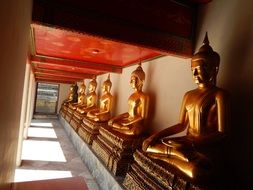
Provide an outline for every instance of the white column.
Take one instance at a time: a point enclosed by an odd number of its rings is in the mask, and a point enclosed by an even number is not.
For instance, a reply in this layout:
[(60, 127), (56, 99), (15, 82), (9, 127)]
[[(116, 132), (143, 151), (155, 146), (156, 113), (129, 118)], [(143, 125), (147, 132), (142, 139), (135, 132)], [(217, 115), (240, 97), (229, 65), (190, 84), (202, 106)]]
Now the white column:
[(35, 98), (32, 97), (33, 93), (33, 87), (35, 82), (34, 79), (34, 75), (31, 70), (30, 74), (29, 85), (28, 90), (27, 107), (26, 116), (25, 123), (24, 132), (23, 134), (25, 139), (27, 139), (28, 133), (28, 127), (30, 126), (31, 122), (31, 115), (30, 117), (33, 102), (31, 101)]
[(36, 86), (36, 82), (34, 77), (33, 76), (32, 88), (31, 103), (31, 107), (29, 117), (28, 124), (28, 128), (31, 124), (32, 118), (33, 118), (35, 103), (36, 89), (37, 91)]
[(30, 72), (30, 64), (28, 63), (26, 63), (25, 77), (24, 82), (23, 92), (22, 99), (21, 115), (20, 118), (20, 126), (18, 140), (17, 157), (16, 161), (16, 165), (19, 166), (21, 165), (21, 159), (23, 143), (23, 134), (25, 125), (24, 124), (26, 116), (27, 105), (28, 93), (28, 88)]

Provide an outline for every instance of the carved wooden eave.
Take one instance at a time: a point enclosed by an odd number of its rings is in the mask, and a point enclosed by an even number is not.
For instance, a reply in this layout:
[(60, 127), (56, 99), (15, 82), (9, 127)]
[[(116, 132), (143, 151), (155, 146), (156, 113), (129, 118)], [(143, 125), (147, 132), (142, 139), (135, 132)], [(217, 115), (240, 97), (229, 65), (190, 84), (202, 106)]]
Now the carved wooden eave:
[[(62, 74), (68, 76), (63, 79), (67, 81), (69, 76), (77, 77), (76, 73), (83, 74), (87, 79), (92, 75), (103, 74), (107, 72), (121, 73), (124, 67), (146, 60), (169, 54), (184, 57), (191, 57), (193, 52), (194, 35), (195, 31), (196, 12), (198, 3), (206, 3), (211, 0), (155, 0), (157, 1), (145, 0), (132, 1), (122, 0), (92, 1), (75, 0), (34, 0), (31, 30), (31, 61), (37, 78), (43, 74), (43, 80), (47, 80), (46, 76), (49, 76), (48, 80), (59, 80)], [(117, 55), (118, 58), (125, 57), (129, 58), (125, 60), (114, 59), (108, 59), (109, 54)], [(88, 54), (96, 51), (100, 53), (97, 57), (88, 55), (85, 58), (84, 53)], [(94, 46), (88, 47), (81, 48), (88, 43)], [(66, 40), (68, 38), (72, 38), (72, 44)], [(83, 54), (76, 54), (76, 52), (84, 50)], [(53, 69), (57, 73), (53, 77)], [(56, 46), (51, 46), (52, 40)], [(75, 42), (73, 42), (74, 39), (80, 40)], [(71, 82), (73, 78), (69, 78)]]

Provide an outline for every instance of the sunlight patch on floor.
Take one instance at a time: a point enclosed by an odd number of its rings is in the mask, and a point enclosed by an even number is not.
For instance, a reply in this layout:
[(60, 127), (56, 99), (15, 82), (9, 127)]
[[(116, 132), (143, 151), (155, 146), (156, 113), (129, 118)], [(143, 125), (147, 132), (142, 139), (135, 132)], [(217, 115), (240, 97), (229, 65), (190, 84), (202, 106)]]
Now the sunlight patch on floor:
[(54, 130), (54, 129), (43, 128), (33, 127), (29, 127), (28, 130), (28, 136), (31, 137), (36, 137), (51, 138), (57, 138), (57, 136)]
[(53, 127), (52, 123), (50, 122), (51, 123), (43, 122), (33, 122), (32, 121), (31, 126), (42, 127)]
[(34, 160), (47, 161), (66, 162), (66, 159), (63, 152), (59, 142), (52, 141), (48, 141), (28, 140), (24, 140), (23, 143), (22, 160)]
[(40, 170), (22, 169), (16, 169), (15, 172), (14, 182), (32, 181), (38, 180), (53, 179), (61, 178), (72, 177), (72, 175), (70, 171), (66, 171), (50, 170)]

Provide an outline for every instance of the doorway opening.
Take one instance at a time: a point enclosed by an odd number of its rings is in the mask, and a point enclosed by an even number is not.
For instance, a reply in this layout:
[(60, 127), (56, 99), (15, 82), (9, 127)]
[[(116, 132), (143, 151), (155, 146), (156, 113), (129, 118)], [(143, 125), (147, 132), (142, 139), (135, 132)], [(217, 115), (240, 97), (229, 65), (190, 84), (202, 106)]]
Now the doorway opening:
[(59, 93), (59, 85), (57, 84), (39, 83), (37, 83), (36, 94), (36, 99), (35, 110), (35, 114), (52, 115), (56, 114), (57, 110), (58, 99)]

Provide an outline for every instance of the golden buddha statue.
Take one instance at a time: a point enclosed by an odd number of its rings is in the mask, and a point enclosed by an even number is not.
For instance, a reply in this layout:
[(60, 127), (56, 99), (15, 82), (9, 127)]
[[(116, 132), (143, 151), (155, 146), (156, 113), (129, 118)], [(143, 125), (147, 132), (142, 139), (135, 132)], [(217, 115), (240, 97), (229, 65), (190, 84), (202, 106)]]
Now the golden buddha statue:
[(142, 133), (144, 127), (143, 123), (147, 116), (148, 108), (148, 97), (142, 90), (143, 83), (145, 79), (145, 74), (143, 70), (142, 69), (141, 65), (139, 65), (136, 70), (131, 73), (131, 78), (130, 83), (133, 89), (134, 89), (134, 93), (129, 97), (128, 102), (129, 108), (128, 112), (124, 113), (113, 118), (109, 120), (108, 125), (112, 127), (115, 130), (121, 133), (129, 135), (138, 135)]
[(73, 101), (74, 91), (74, 85), (73, 83), (70, 87), (68, 98), (65, 100), (64, 99), (63, 105), (67, 105), (69, 103)]
[(96, 78), (95, 76), (89, 83), (89, 89), (88, 87), (89, 92), (86, 96), (86, 104), (77, 108), (77, 112), (81, 114), (83, 114), (88, 112), (96, 107), (97, 101), (96, 89), (97, 85)]
[(74, 85), (73, 83), (70, 87), (70, 92), (68, 97), (69, 98), (64, 101), (60, 110), (60, 114), (65, 118), (67, 115), (68, 110), (70, 105), (77, 102), (78, 95), (77, 90), (78, 92), (78, 87), (76, 83)]
[[(131, 74), (130, 83), (135, 92), (128, 98), (128, 103), (129, 107), (128, 112), (119, 115), (111, 119), (103, 126), (99, 126), (99, 133), (92, 143), (92, 148), (97, 155), (104, 163), (109, 170), (116, 176), (123, 176), (125, 175), (130, 164), (133, 160), (133, 154), (136, 149), (140, 148), (145, 137), (143, 133), (148, 110), (148, 96), (142, 92), (142, 88), (145, 78), (145, 74), (142, 68), (140, 64)], [(82, 122), (85, 123), (85, 118)]]
[(79, 88), (78, 97), (78, 101), (77, 103), (73, 103), (69, 105), (69, 108), (73, 110), (75, 110), (79, 107), (86, 105), (85, 93), (86, 87), (84, 83), (85, 82), (82, 82)]
[(110, 75), (108, 75), (108, 77), (106, 81), (105, 80), (102, 86), (102, 92), (103, 94), (100, 99), (100, 107), (98, 108), (96, 108), (88, 112), (87, 115), (88, 118), (94, 121), (108, 121), (111, 117), (111, 113), (110, 113), (112, 105), (112, 101), (113, 97), (110, 92), (112, 84), (110, 80)]
[(91, 145), (96, 138), (99, 133), (99, 129), (102, 127), (107, 126), (108, 121), (111, 117), (110, 110), (111, 112), (112, 102), (112, 98), (113, 98), (110, 92), (110, 91), (112, 84), (110, 80), (110, 75), (108, 75), (108, 79), (107, 80), (103, 82), (102, 89), (102, 93), (103, 93), (100, 99), (100, 106), (93, 109), (88, 112), (86, 116), (84, 114), (82, 122), (77, 131), (79, 135), (87, 144)]
[[(217, 148), (218, 143), (221, 143), (226, 135), (228, 129), (229, 113), (229, 105), (227, 92), (220, 88), (216, 87), (216, 77), (218, 72), (220, 59), (219, 55), (209, 46), (208, 38), (206, 34), (203, 44), (199, 51), (192, 57), (191, 64), (191, 68), (194, 80), (198, 87), (197, 88), (186, 93), (184, 96), (180, 114), (180, 118), (179, 123), (171, 127), (165, 129), (151, 136), (144, 141), (142, 147), (143, 151), (147, 152), (149, 157), (163, 161), (178, 169), (192, 179), (196, 179), (200, 176), (210, 173), (212, 166), (212, 160), (216, 155), (212, 155), (212, 150)], [(185, 136), (177, 137), (169, 137), (185, 130), (187, 127), (187, 133)]]

